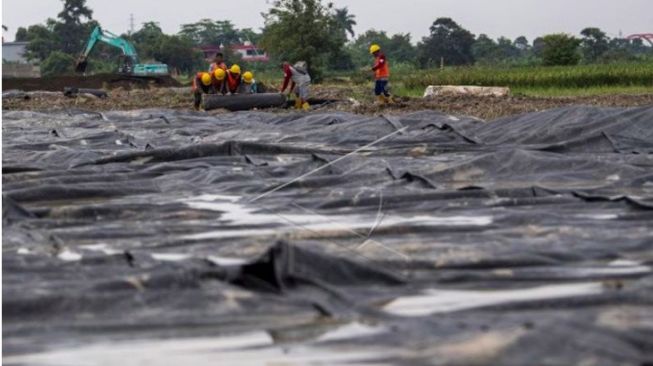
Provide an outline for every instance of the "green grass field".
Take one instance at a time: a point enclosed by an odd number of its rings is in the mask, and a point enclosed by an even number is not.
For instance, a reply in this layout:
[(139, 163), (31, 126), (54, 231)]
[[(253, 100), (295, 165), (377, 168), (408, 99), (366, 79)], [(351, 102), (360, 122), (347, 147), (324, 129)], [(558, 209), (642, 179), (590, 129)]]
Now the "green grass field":
[(393, 80), (397, 94), (404, 93), (408, 96), (421, 95), (428, 85), (458, 85), (503, 86), (511, 88), (513, 94), (535, 96), (580, 96), (614, 94), (632, 94), (653, 93), (653, 62), (646, 63), (635, 63), (549, 67), (525, 67), (503, 68), (477, 67), (454, 67), (441, 70), (425, 70), (412, 73), (396, 72)]

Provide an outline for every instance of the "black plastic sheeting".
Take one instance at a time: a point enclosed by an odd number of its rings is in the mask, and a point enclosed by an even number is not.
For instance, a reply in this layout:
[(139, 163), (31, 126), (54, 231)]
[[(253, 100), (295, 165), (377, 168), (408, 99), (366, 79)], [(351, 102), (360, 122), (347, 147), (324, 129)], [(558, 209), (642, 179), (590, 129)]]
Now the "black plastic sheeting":
[(488, 121), (428, 111), (395, 116), (363, 116), (344, 113), (280, 114), (246, 112), (214, 116), (202, 113), (159, 110), (101, 113), (78, 111), (63, 113), (3, 112), (3, 364), (92, 364), (303, 364), (564, 365), (651, 365), (653, 359), (653, 107), (625, 109), (572, 107)]

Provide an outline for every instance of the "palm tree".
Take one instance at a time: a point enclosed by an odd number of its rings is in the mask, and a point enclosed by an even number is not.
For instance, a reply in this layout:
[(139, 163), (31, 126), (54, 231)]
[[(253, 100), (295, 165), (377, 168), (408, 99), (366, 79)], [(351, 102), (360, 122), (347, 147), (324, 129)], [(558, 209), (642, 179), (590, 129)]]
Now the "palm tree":
[(355, 34), (353, 27), (358, 24), (355, 20), (355, 15), (349, 13), (347, 6), (339, 9), (335, 9), (335, 21), (344, 32), (349, 33), (353, 38)]

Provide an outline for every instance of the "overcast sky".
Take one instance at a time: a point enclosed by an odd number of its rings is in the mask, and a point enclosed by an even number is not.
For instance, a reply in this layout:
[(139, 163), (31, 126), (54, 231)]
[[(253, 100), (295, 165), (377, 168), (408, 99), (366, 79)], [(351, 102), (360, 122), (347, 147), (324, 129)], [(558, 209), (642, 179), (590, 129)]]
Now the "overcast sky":
[[(347, 6), (356, 17), (358, 24), (355, 30), (360, 33), (370, 29), (386, 30), (390, 33), (411, 33), (415, 43), (427, 34), (431, 24), (437, 17), (450, 17), (475, 34), (486, 33), (492, 37), (507, 36), (513, 39), (520, 35), (525, 35), (531, 40), (540, 35), (558, 32), (577, 33), (586, 26), (598, 26), (612, 36), (646, 32), (653, 33), (653, 2), (649, 0), (403, 0), (333, 0), (337, 7)], [(240, 28), (249, 27), (259, 29), (263, 22), (260, 13), (266, 11), (273, 1), (267, 0), (158, 0), (88, 0), (87, 4), (94, 10), (93, 16), (106, 28), (116, 33), (126, 32), (129, 28), (130, 12), (134, 16), (136, 29), (145, 21), (158, 21), (165, 33), (177, 33), (181, 24), (194, 22), (202, 18), (229, 19)], [(55, 17), (62, 7), (62, 0), (2, 0), (2, 23), (10, 29), (4, 35), (6, 41), (13, 40), (16, 28), (42, 22), (49, 17)]]

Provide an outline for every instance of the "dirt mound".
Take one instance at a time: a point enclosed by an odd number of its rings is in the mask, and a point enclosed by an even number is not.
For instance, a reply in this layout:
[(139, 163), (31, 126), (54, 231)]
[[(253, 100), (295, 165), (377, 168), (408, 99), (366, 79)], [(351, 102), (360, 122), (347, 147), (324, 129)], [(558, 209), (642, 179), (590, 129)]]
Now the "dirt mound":
[(170, 76), (149, 78), (139, 77), (131, 77), (114, 74), (99, 74), (88, 76), (79, 76), (73, 75), (38, 78), (3, 78), (3, 90), (17, 89), (27, 91), (41, 90), (52, 91), (61, 91), (66, 87), (111, 89), (120, 87), (127, 89), (157, 87), (177, 87), (182, 85), (179, 82)]

